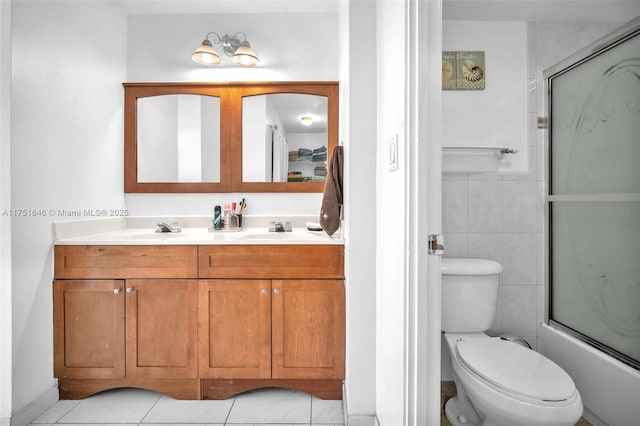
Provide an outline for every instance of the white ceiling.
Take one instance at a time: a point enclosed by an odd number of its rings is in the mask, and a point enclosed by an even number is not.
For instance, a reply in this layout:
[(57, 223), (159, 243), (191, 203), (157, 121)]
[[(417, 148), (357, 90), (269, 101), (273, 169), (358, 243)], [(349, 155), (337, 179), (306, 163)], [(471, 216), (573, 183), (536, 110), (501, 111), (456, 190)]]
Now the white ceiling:
[[(640, 15), (640, 0), (443, 0), (443, 18), (455, 20), (505, 20), (528, 21), (585, 21), (626, 22)], [(340, 3), (348, 0), (177, 0), (117, 0), (129, 14), (178, 14), (201, 13), (282, 13), (305, 12), (338, 12)]]
[(640, 16), (640, 0), (503, 0), (443, 0), (443, 18), (453, 20), (501, 20), (524, 21), (574, 21), (627, 22), (636, 17)]
[(130, 14), (181, 14), (204, 13), (273, 13), (316, 12), (334, 12), (338, 10), (338, 0), (222, 0), (115, 0), (121, 3), (123, 8)]

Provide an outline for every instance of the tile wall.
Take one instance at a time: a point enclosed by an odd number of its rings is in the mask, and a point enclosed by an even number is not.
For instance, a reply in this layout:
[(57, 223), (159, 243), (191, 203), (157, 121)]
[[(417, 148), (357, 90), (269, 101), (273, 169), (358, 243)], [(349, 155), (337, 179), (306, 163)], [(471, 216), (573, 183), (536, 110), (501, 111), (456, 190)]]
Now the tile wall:
[(446, 257), (475, 257), (495, 260), (504, 265), (495, 320), (488, 333), (494, 335), (509, 333), (525, 338), (533, 348), (537, 348), (537, 326), (544, 318), (544, 196), (545, 192), (544, 173), (544, 132), (536, 129), (536, 116), (544, 116), (543, 70), (593, 42), (623, 24), (587, 22), (529, 22), (528, 27), (528, 151), (529, 173), (443, 173), (443, 230), (446, 247)]

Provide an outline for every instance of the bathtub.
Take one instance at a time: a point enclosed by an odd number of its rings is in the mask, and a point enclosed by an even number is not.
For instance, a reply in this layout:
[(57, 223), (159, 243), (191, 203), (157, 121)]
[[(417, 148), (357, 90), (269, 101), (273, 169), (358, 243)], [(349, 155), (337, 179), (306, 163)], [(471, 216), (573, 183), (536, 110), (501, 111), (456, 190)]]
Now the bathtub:
[(640, 372), (618, 361), (604, 353), (580, 341), (573, 337), (546, 324), (541, 324), (539, 332), (540, 340), (539, 351), (562, 367), (573, 379), (581, 395), (585, 410), (583, 416), (595, 426), (611, 425), (615, 426), (640, 425)]

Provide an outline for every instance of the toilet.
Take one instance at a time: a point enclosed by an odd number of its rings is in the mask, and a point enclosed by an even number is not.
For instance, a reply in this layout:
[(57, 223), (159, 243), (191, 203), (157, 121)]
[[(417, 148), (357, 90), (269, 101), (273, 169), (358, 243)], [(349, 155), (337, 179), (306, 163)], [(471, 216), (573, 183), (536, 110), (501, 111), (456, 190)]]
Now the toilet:
[(534, 426), (538, 425), (567, 426), (575, 425), (583, 411), (582, 401), (573, 381), (565, 371), (552, 361), (540, 354), (512, 341), (497, 337), (491, 337), (484, 333), (491, 327), (495, 313), (500, 275), (502, 267), (498, 262), (482, 259), (464, 259), (442, 258), (442, 329), (447, 347), (451, 356), (452, 372), (458, 394), (449, 400), (445, 407), (446, 417), (452, 425), (514, 426), (519, 425)]

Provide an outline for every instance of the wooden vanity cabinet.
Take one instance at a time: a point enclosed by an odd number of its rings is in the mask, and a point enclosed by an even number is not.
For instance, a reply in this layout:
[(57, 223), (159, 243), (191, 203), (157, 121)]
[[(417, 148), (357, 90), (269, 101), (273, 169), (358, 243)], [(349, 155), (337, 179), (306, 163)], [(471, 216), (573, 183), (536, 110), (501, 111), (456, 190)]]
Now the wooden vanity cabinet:
[(54, 376), (58, 378), (60, 399), (79, 399), (103, 390), (119, 387), (140, 387), (158, 391), (180, 399), (222, 399), (248, 390), (265, 387), (281, 387), (301, 390), (325, 399), (341, 399), (345, 359), (345, 311), (343, 245), (213, 245), (209, 246), (56, 246), (53, 291), (54, 329)]
[(124, 287), (124, 280), (55, 280), (53, 285), (54, 327), (54, 376), (60, 379), (71, 378), (85, 379), (90, 378), (110, 379), (123, 378), (125, 374), (125, 312), (124, 293), (118, 297), (113, 292)]
[[(197, 247), (178, 247), (126, 246), (56, 246), (56, 278), (72, 275), (76, 279), (55, 279), (53, 286), (54, 336), (54, 376), (59, 380), (60, 399), (78, 399), (109, 388), (132, 386), (156, 390), (181, 399), (200, 399), (197, 367), (197, 280), (192, 278), (158, 278), (166, 275), (166, 268), (174, 269), (177, 264), (192, 256), (193, 270), (182, 275), (196, 275)], [(112, 261), (121, 257), (124, 253), (138, 259), (139, 263), (124, 261), (120, 270)], [(88, 272), (78, 275), (78, 264)], [(103, 279), (108, 274), (122, 279)], [(61, 259), (74, 259), (67, 263)]]
[(201, 279), (199, 287), (199, 370), (203, 385), (203, 398), (220, 399), (251, 389), (263, 387), (285, 387), (304, 391), (325, 399), (341, 399), (344, 375), (345, 327), (343, 264), (343, 246), (264, 245), (260, 246), (209, 246), (200, 248), (200, 276), (207, 275), (218, 279)]

